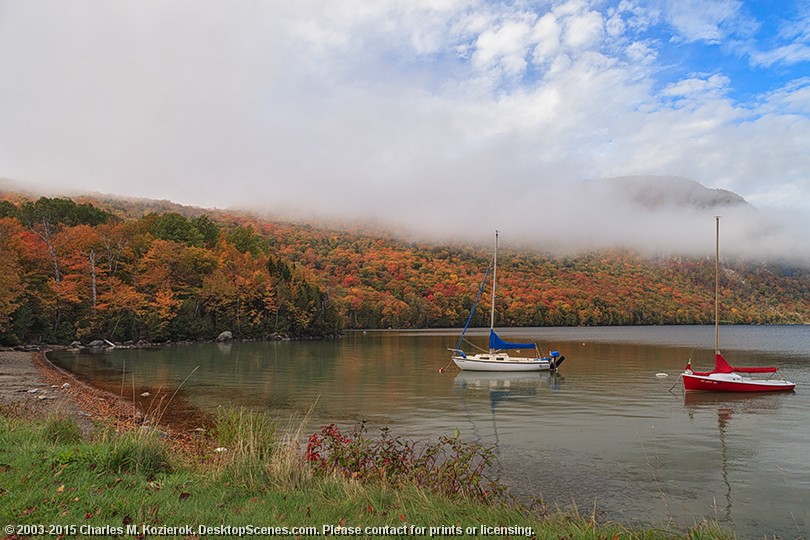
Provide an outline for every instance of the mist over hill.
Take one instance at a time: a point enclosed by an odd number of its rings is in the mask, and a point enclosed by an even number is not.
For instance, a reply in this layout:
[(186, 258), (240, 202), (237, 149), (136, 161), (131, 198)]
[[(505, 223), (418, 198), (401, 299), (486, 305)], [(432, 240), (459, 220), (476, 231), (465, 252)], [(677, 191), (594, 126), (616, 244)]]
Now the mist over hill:
[[(713, 256), (715, 239), (715, 216), (722, 216), (721, 234), (722, 250), (725, 255), (760, 261), (786, 261), (797, 264), (810, 263), (810, 246), (800, 238), (801, 231), (790, 229), (776, 217), (763, 213), (735, 192), (719, 189), (711, 189), (694, 180), (675, 176), (626, 176), (571, 183), (539, 182), (518, 193), (499, 193), (496, 185), (491, 192), (480, 194), (490, 202), (485, 212), (463, 204), (470, 194), (451, 200), (431, 200), (432, 193), (423, 193), (425, 200), (410, 205), (394, 202), (387, 208), (370, 208), (364, 213), (347, 218), (327, 210), (323, 216), (338, 215), (338, 222), (363, 221), (412, 241), (443, 242), (488, 243), (495, 228), (504, 232), (504, 240), (522, 248), (556, 254), (572, 255), (593, 250), (616, 248), (635, 250), (650, 256)], [(298, 214), (276, 214), (293, 220)], [(257, 209), (257, 214), (269, 216), (268, 212)]]
[[(407, 241), (437, 244), (458, 243), (483, 247), (490, 246), (494, 229), (503, 230), (503, 241), (521, 249), (559, 255), (573, 255), (594, 250), (617, 248), (633, 250), (647, 256), (709, 257), (714, 255), (715, 237), (715, 216), (721, 216), (721, 251), (724, 256), (805, 266), (810, 265), (810, 245), (801, 238), (803, 231), (789, 228), (776, 217), (764, 213), (732, 191), (708, 188), (693, 179), (675, 176), (638, 175), (607, 178), (555, 185), (548, 182), (525, 188), (527, 192), (508, 197), (494, 191), (491, 195), (491, 212), (475, 212), (453, 202), (435, 200), (428, 192), (416, 202), (394, 200), (384, 207), (370, 206), (349, 214), (338, 208), (277, 208), (271, 211), (266, 204), (228, 208), (227, 213), (249, 215), (273, 221), (287, 221), (343, 230), (364, 231), (381, 236), (391, 236)], [(178, 211), (188, 215), (204, 213), (205, 208), (186, 206), (166, 200), (136, 199), (101, 193), (84, 194), (63, 192), (62, 195), (98, 201), (132, 217), (140, 211)], [(0, 178), (0, 193), (26, 194), (30, 199), (40, 195), (59, 196), (59, 192)]]
[(695, 180), (672, 176), (627, 176), (580, 182), (576, 185), (555, 187), (547, 205), (554, 208), (553, 219), (542, 219), (538, 213), (530, 235), (520, 229), (520, 243), (526, 247), (538, 247), (556, 253), (574, 254), (584, 251), (617, 247), (634, 250), (653, 256), (710, 256), (714, 254), (715, 234), (715, 216), (721, 216), (721, 248), (724, 255), (762, 261), (768, 260), (787, 261), (802, 264), (810, 262), (810, 252), (797, 231), (792, 231), (775, 219), (762, 213), (738, 194), (725, 190), (707, 188)]

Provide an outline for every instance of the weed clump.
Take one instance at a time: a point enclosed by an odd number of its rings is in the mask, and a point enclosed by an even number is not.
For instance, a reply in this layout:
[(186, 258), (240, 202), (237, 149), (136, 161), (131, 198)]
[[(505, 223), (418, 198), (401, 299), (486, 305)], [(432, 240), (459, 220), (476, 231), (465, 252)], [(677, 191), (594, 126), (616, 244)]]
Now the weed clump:
[(99, 461), (102, 468), (111, 472), (120, 473), (124, 472), (141, 473), (148, 477), (152, 477), (160, 473), (167, 473), (173, 470), (169, 448), (163, 443), (158, 433), (147, 430), (125, 432), (114, 438), (109, 444), (102, 446), (102, 450), (99, 454)]
[(380, 437), (376, 439), (368, 437), (364, 421), (350, 433), (345, 434), (334, 424), (322, 427), (320, 433), (311, 434), (306, 447), (305, 459), (315, 474), (326, 475), (335, 475), (364, 482), (381, 482), (397, 486), (409, 484), (447, 496), (460, 496), (482, 502), (491, 502), (505, 493), (505, 487), (485, 475), (494, 460), (494, 450), (481, 445), (462, 442), (457, 432), (454, 437), (442, 436), (437, 443), (420, 444), (390, 435), (388, 428), (382, 428)]
[(215, 417), (214, 437), (222, 446), (220, 465), (232, 483), (251, 489), (260, 488), (268, 483), (270, 476), (269, 466), (273, 462), (274, 448), (276, 444), (276, 423), (268, 413), (251, 411), (242, 407), (219, 407)]
[(82, 435), (79, 427), (75, 419), (70, 417), (66, 418), (53, 416), (46, 420), (43, 427), (43, 435), (46, 440), (56, 445), (76, 444), (82, 440)]

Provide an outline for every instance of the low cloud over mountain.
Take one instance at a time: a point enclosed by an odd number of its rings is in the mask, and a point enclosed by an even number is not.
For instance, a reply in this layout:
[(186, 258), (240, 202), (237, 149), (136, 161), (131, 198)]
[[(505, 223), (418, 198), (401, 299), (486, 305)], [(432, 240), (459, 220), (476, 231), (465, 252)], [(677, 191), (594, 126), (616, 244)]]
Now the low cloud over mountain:
[(615, 192), (617, 196), (637, 205), (643, 209), (653, 211), (677, 208), (685, 208), (697, 210), (717, 210), (726, 208), (747, 206), (753, 208), (744, 198), (733, 192), (721, 189), (710, 189), (695, 181), (687, 178), (672, 176), (653, 177), (649, 176), (624, 176), (614, 178), (604, 179), (596, 183), (591, 183), (592, 189), (604, 188)]
[(721, 216), (721, 252), (726, 256), (736, 256), (758, 260), (810, 260), (810, 254), (796, 231), (791, 230), (772, 216), (765, 214), (734, 192), (721, 189), (711, 189), (692, 179), (673, 176), (625, 176), (585, 181), (568, 185), (547, 185), (543, 191), (535, 191), (503, 208), (488, 221), (504, 231), (506, 240), (518, 236), (521, 244), (551, 251), (576, 252), (585, 249), (624, 247), (655, 254), (712, 255), (714, 251), (715, 216)]

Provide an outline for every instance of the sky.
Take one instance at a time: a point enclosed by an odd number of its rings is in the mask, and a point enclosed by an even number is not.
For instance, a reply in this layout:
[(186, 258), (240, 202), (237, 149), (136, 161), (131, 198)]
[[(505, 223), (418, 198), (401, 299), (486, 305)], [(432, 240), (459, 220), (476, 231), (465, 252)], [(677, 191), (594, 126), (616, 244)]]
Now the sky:
[(810, 0), (581, 0), (496, 2), (480, 0), (137, 0), (0, 0), (0, 178), (64, 193), (96, 192), (167, 200), (209, 208), (247, 208), (289, 218), (367, 220), (402, 233), (430, 238), (490, 239), (496, 227), (504, 240), (544, 248), (620, 245), (679, 250), (713, 251), (715, 211), (662, 208), (650, 213), (583, 187), (583, 182), (630, 175), (687, 177), (710, 188), (731, 190), (745, 198), (757, 211), (723, 209), (724, 251), (764, 257), (810, 255), (805, 237), (810, 228)]

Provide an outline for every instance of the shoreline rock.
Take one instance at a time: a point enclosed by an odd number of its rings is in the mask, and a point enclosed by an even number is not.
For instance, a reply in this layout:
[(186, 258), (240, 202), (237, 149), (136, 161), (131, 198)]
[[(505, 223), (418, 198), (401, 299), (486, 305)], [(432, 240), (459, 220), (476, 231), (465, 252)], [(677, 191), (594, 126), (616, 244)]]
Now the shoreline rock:
[[(0, 347), (0, 351), (37, 352), (51, 350), (84, 351), (96, 351), (101, 352), (111, 349), (124, 349), (157, 348), (172, 345), (211, 343), (243, 342), (244, 343), (265, 341), (270, 342), (309, 341), (342, 339), (345, 335), (339, 334), (320, 336), (301, 336), (293, 338), (285, 334), (274, 333), (262, 338), (237, 338), (232, 336), (231, 339), (205, 339), (153, 342), (144, 340), (119, 342), (112, 342), (105, 340), (93, 340), (85, 344), (76, 340), (67, 345), (61, 344), (23, 344), (10, 347)], [(221, 336), (231, 332), (222, 332)]]

